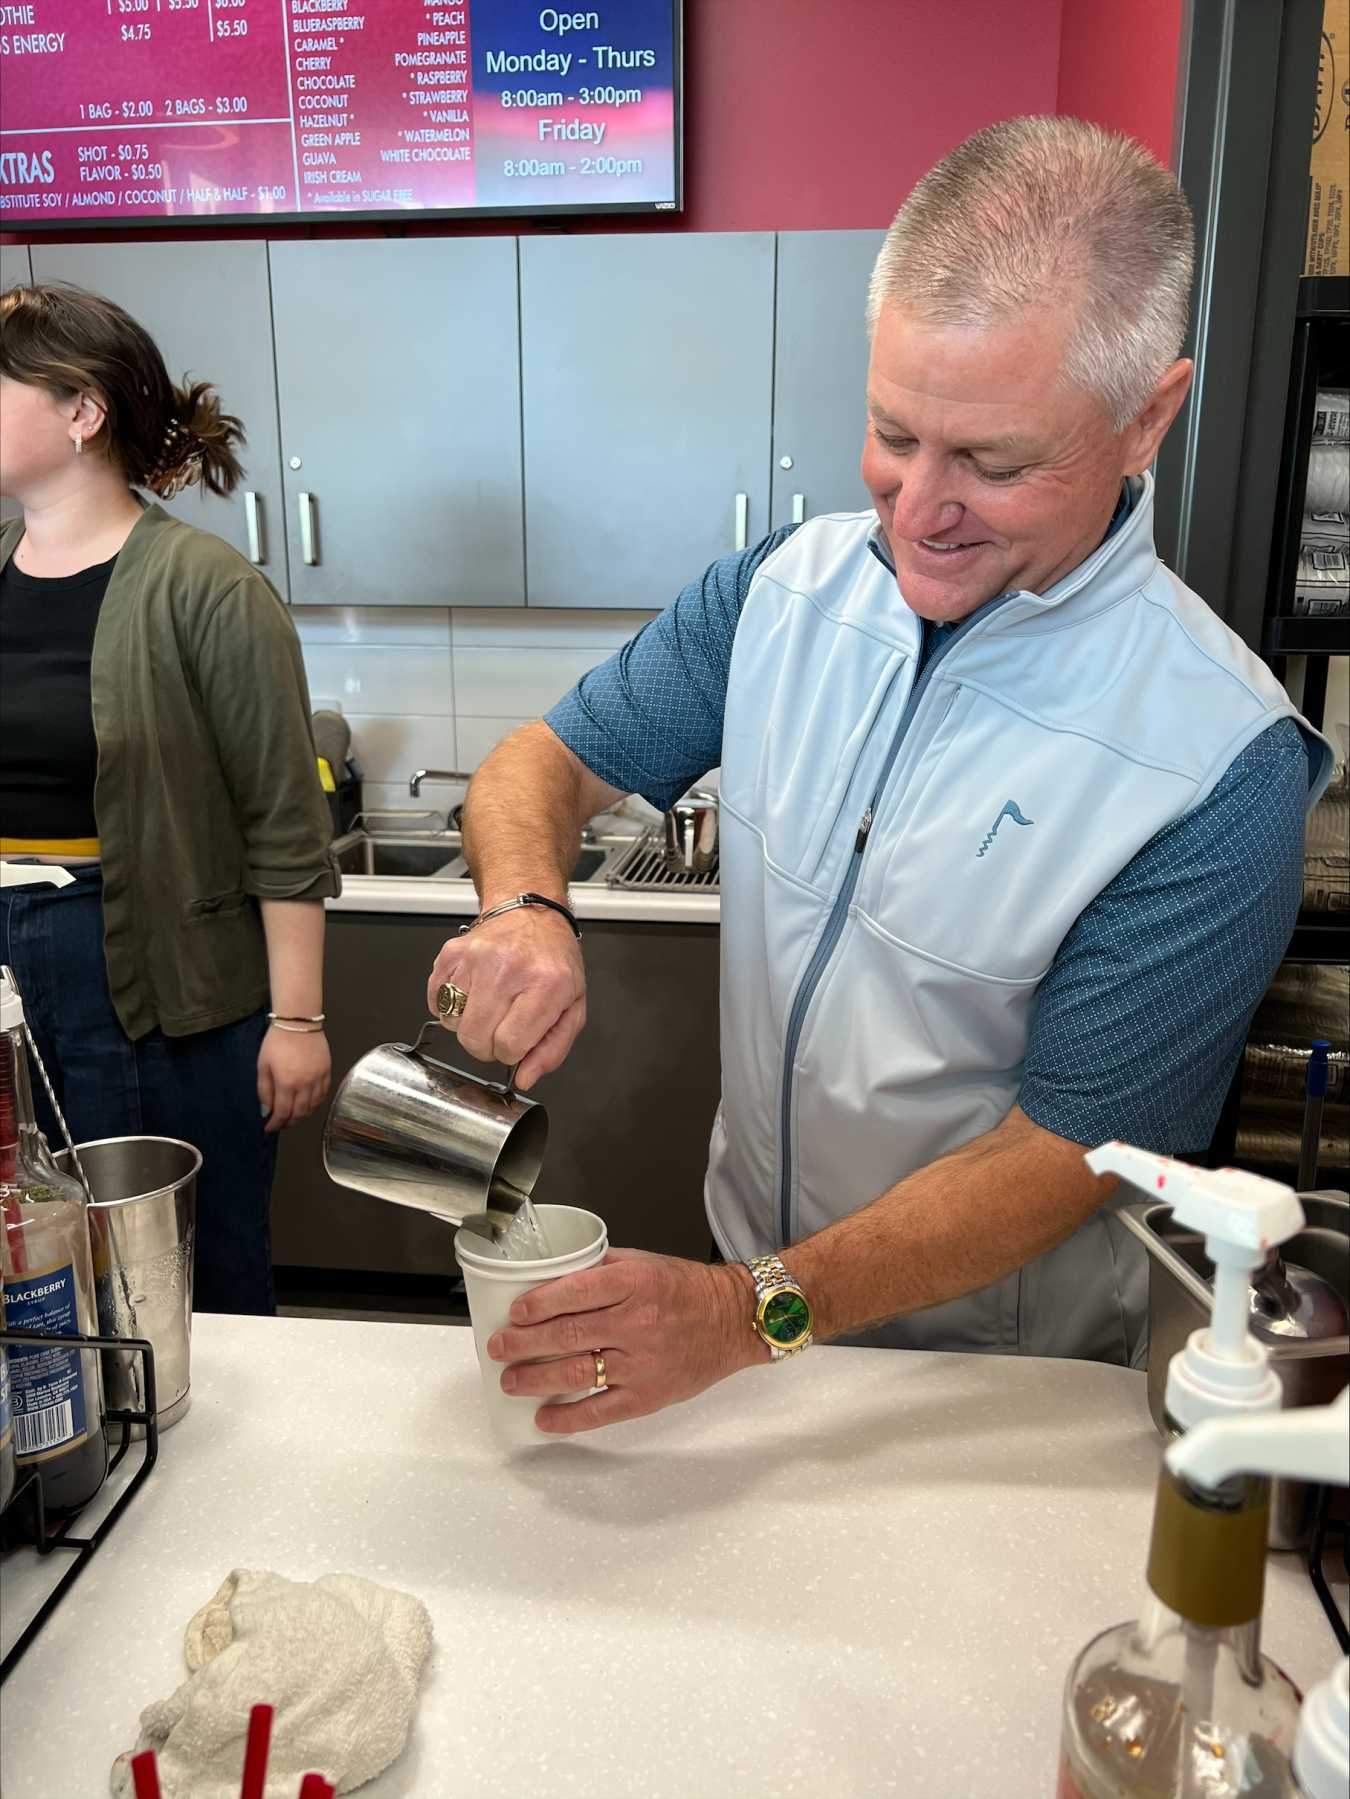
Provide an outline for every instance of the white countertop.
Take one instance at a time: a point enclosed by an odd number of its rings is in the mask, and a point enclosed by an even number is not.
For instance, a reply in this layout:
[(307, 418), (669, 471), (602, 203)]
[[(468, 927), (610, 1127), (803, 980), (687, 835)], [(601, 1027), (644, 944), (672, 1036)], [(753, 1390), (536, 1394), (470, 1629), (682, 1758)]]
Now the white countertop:
[[(412, 916), (475, 916), (478, 910), (478, 897), (471, 881), (428, 878), (345, 875), (341, 895), (324, 903), (330, 911), (396, 913)], [(668, 890), (634, 891), (582, 883), (569, 887), (569, 903), (578, 919), (716, 925), (720, 920), (720, 895), (716, 892)]]
[[(116, 1753), (135, 1742), (137, 1713), (183, 1680), (182, 1630), (232, 1567), (268, 1568), (299, 1580), (342, 1569), (419, 1594), (433, 1614), (435, 1642), (408, 1751), (363, 1794), (389, 1798), (708, 1799), (765, 1791), (833, 1799), (890, 1792), (929, 1799), (1044, 1799), (1053, 1789), (1062, 1683), (1072, 1656), (1092, 1634), (1138, 1612), (1158, 1453), (1141, 1374), (1089, 1363), (830, 1348), (734, 1378), (686, 1407), (508, 1461), (489, 1438), (468, 1329), (197, 1316), (192, 1411), (163, 1438), (159, 1467), (3, 1689), (0, 1771), (6, 1799), (96, 1799)], [(1303, 1687), (1334, 1666), (1335, 1643), (1300, 1564), (1287, 1556), (1270, 1562), (1264, 1646)], [(3, 1568), (10, 1612), (37, 1559), (21, 1550)]]

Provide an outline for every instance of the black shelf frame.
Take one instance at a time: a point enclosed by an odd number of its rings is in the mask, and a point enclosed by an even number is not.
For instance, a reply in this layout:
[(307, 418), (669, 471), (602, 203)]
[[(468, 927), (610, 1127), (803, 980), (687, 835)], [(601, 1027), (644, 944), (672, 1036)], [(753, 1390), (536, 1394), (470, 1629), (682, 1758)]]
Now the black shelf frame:
[[(74, 1558), (0, 1664), (0, 1686), (6, 1680), (126, 1510), (157, 1462), (159, 1433), (153, 1346), (142, 1339), (31, 1331), (0, 1327), (0, 1346), (7, 1348), (35, 1345), (135, 1352), (143, 1357), (145, 1409), (110, 1410), (103, 1413), (103, 1424), (121, 1424), (121, 1441), (108, 1466), (104, 1484), (121, 1464), (132, 1441), (132, 1426), (144, 1428), (144, 1450), (140, 1464), (102, 1521), (88, 1537), (71, 1535), (84, 1510), (49, 1531), (47, 1527), (40, 1464), (23, 1473), (0, 1519), (4, 1521), (7, 1548), (31, 1544), (43, 1559), (57, 1550), (73, 1551)], [(12, 1529), (26, 1511), (30, 1520), (31, 1532), (11, 1537)]]

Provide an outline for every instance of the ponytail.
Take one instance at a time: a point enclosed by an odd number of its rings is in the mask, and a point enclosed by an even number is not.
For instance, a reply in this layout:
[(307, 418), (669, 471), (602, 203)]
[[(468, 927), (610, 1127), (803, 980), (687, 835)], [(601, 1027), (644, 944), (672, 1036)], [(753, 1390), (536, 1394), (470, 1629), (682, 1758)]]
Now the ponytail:
[(66, 284), (14, 288), (0, 298), (0, 373), (64, 399), (85, 392), (105, 410), (106, 453), (131, 484), (168, 499), (198, 481), (208, 493), (227, 497), (245, 473), (236, 452), (246, 439), (240, 420), (223, 412), (218, 394), (208, 383), (172, 384), (156, 343), (138, 323), (111, 301)]

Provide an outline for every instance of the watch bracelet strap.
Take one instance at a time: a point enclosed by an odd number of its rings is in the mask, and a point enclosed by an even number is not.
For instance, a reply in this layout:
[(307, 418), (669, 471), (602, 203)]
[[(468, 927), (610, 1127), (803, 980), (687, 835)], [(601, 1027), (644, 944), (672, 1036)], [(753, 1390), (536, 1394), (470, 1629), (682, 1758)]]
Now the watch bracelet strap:
[(460, 927), (459, 935), (465, 935), (481, 924), (512, 910), (527, 907), (542, 907), (556, 912), (567, 920), (578, 940), (583, 936), (576, 918), (567, 906), (546, 896), (530, 892), (526, 892), (479, 915), (468, 924)]
[(801, 1291), (800, 1284), (792, 1277), (776, 1254), (751, 1258), (746, 1264), (750, 1271), (755, 1284), (757, 1297), (761, 1297), (765, 1288), (787, 1285)]

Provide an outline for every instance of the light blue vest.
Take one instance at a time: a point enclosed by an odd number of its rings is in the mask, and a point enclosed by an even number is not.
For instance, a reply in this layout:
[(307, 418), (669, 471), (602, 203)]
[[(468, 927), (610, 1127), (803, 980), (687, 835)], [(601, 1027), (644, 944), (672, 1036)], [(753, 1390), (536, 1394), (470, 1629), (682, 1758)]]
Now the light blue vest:
[[(922, 629), (868, 543), (873, 513), (817, 518), (796, 531), (755, 573), (738, 626), (729, 673), (721, 777), (722, 1104), (714, 1128), (705, 1193), (709, 1220), (725, 1256), (742, 1260), (811, 1233), (864, 1205), (905, 1175), (999, 1124), (1016, 1099), (1037, 989), (1076, 918), (1158, 831), (1204, 800), (1241, 749), (1279, 718), (1298, 715), (1272, 673), (1156, 556), (1152, 538), (1152, 484), (1146, 477), (1129, 518), (1094, 554), (1044, 596), (1018, 590), (961, 626), (915, 681)], [(1147, 1290), (1142, 1253), (1107, 1210), (1058, 1247), (989, 1289), (888, 1325), (884, 1340), (914, 1347), (1057, 1354), (1127, 1362), (1140, 1335)], [(1331, 776), (1328, 745), (1310, 804)]]

